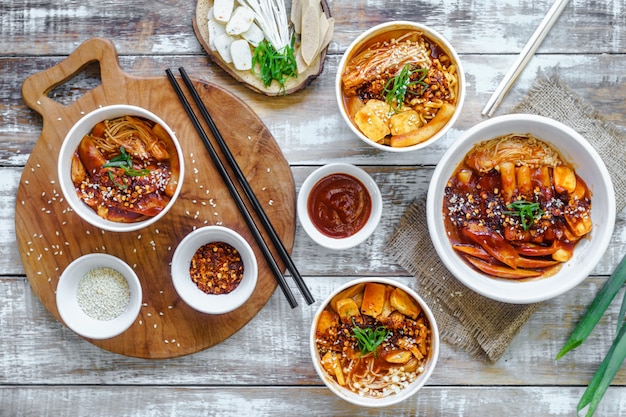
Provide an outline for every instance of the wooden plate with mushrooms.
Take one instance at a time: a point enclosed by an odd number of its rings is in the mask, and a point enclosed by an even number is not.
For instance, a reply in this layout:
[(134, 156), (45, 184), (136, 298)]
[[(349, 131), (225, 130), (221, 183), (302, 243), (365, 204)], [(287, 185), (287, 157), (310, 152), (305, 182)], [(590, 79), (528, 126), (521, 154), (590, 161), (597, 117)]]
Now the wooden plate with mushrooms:
[(270, 96), (290, 94), (306, 87), (322, 72), (328, 46), (333, 37), (334, 23), (326, 0), (199, 0), (193, 22), (194, 31), (200, 43), (211, 59), (234, 78), (254, 91)]

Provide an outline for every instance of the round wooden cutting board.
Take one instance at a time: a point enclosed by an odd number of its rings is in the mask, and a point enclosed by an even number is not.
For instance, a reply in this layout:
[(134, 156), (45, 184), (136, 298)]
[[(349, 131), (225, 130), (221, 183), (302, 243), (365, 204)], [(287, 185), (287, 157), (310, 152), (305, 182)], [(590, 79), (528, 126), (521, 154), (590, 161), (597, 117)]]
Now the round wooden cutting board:
[[(147, 78), (131, 77), (121, 70), (114, 45), (107, 40), (95, 38), (82, 44), (66, 59), (50, 69), (30, 77), (23, 84), (22, 92), (27, 105), (43, 116), (43, 130), (21, 175), (16, 204), (16, 235), (24, 268), (33, 290), (48, 310), (60, 320), (56, 305), (55, 292), (60, 275), (68, 264), (82, 255), (90, 253), (107, 253), (120, 257), (136, 270), (143, 287), (143, 307), (135, 323), (125, 333), (107, 340), (86, 340), (104, 349), (124, 355), (145, 358), (169, 358), (197, 352), (217, 344), (236, 332), (257, 314), (275, 290), (277, 284), (252, 236), (166, 76)], [(185, 173), (183, 189), (173, 208), (158, 223), (135, 232), (119, 233), (102, 231), (81, 220), (69, 207), (61, 194), (57, 174), (57, 157), (64, 137), (76, 121), (94, 109), (111, 104), (130, 104), (146, 108), (161, 117), (176, 133), (184, 153)], [(255, 250), (259, 264), (259, 275), (254, 294), (245, 305), (231, 313), (222, 315), (206, 315), (191, 309), (179, 298), (171, 282), (170, 262), (179, 241), (195, 228), (217, 224), (232, 228), (242, 234)], [(290, 168), (275, 140), (259, 118), (244, 102), (211, 83), (194, 81), (199, 93), (287, 249), (293, 249), (295, 229), (295, 186)], [(99, 62), (101, 83), (68, 106), (63, 105), (47, 96), (53, 88), (71, 79), (87, 65), (94, 62)]]

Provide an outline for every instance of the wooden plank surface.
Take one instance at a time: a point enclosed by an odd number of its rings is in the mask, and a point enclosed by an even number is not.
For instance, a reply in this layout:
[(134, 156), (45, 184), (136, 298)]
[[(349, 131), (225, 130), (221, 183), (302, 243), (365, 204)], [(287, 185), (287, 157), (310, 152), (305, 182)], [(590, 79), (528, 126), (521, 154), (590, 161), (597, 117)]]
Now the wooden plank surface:
[[(297, 224), (293, 253), (295, 261), (317, 300), (348, 279), (359, 276), (389, 276), (413, 286), (416, 281), (384, 254), (385, 243), (409, 203), (426, 188), (435, 165), (447, 147), (465, 130), (483, 119), (479, 112), (553, 1), (427, 0), (423, 1), (371, 0), (329, 1), (336, 29), (323, 74), (305, 90), (286, 97), (267, 98), (242, 87), (208, 60), (190, 28), (196, 1), (62, 1), (34, 2), (7, 0), (0, 7), (0, 254), (0, 415), (75, 415), (78, 409), (81, 415), (159, 416), (174, 415), (424, 415), (435, 416), (506, 415), (572, 416), (583, 390), (610, 345), (619, 305), (616, 301), (586, 344), (557, 363), (552, 359), (594, 295), (626, 251), (626, 214), (620, 213), (611, 245), (592, 277), (568, 293), (546, 302), (523, 328), (499, 362), (489, 365), (444, 343), (437, 368), (427, 386), (409, 401), (386, 410), (362, 410), (334, 397), (317, 378), (309, 358), (308, 327), (317, 304), (290, 310), (281, 294), (276, 291), (256, 317), (238, 332), (213, 348), (188, 356), (164, 360), (143, 360), (109, 353), (77, 337), (49, 314), (31, 290), (17, 251), (14, 211), (20, 175), (42, 129), (42, 118), (25, 105), (20, 92), (23, 79), (58, 63), (89, 37), (102, 36), (111, 39), (120, 53), (120, 67), (131, 76), (162, 76), (164, 69), (183, 65), (191, 75), (216, 83), (248, 103), (272, 133), (291, 166), (297, 191), (307, 174), (321, 164), (338, 161), (362, 165), (374, 178), (383, 192), (385, 208), (381, 224), (366, 244), (338, 254), (315, 245)], [(337, 114), (333, 85), (340, 54), (358, 34), (376, 23), (396, 19), (415, 20), (435, 27), (458, 48), (469, 84), (462, 118), (441, 142), (426, 151), (405, 155), (379, 153), (355, 138)], [(497, 113), (505, 114), (526, 94), (539, 71), (557, 67), (563, 80), (610, 121), (626, 127), (626, 83), (626, 7), (622, 1), (572, 0)], [(626, 415), (626, 369), (620, 370), (599, 409), (598, 416)], [(58, 100), (69, 102), (97, 83), (97, 72), (89, 67), (78, 87), (54, 89)]]

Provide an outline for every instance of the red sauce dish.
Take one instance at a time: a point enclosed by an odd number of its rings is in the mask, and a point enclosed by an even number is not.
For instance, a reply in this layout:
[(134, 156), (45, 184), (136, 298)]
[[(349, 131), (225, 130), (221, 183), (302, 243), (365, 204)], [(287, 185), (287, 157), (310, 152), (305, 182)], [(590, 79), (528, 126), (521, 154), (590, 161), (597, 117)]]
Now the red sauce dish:
[(310, 218), (316, 228), (327, 236), (337, 238), (345, 238), (353, 235), (363, 228), (371, 214), (372, 202), (369, 192), (362, 182), (350, 175), (342, 173), (334, 173), (323, 178), (315, 184), (309, 195), (307, 207)]
[(380, 191), (372, 178), (362, 169), (350, 164), (339, 163), (325, 165), (313, 172), (303, 183), (299, 193), (297, 210), (300, 221), (307, 234), (317, 243), (324, 247), (332, 249), (346, 249), (358, 245), (370, 236), (376, 228), (382, 213), (382, 199)]

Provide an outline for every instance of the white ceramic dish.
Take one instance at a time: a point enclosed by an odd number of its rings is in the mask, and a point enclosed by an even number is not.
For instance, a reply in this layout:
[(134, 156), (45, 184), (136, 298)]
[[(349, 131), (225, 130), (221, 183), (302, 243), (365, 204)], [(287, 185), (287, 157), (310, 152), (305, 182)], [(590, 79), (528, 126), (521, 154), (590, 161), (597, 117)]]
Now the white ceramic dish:
[[(232, 311), (242, 306), (252, 295), (256, 286), (258, 275), (258, 267), (255, 255), (251, 247), (243, 237), (232, 229), (220, 226), (206, 226), (189, 233), (179, 244), (174, 253), (171, 265), (171, 273), (174, 286), (179, 296), (191, 307), (198, 311), (209, 314), (224, 314)], [(212, 242), (224, 242), (234, 247), (240, 253), (244, 266), (244, 276), (236, 289), (227, 294), (207, 294), (200, 290), (191, 278), (189, 270), (191, 260), (196, 251), (202, 246)]]
[[(110, 105), (92, 111), (79, 120), (70, 130), (66, 136), (60, 150), (58, 161), (58, 173), (61, 190), (66, 200), (74, 212), (84, 220), (90, 224), (104, 230), (116, 232), (125, 232), (138, 230), (159, 221), (172, 207), (181, 191), (184, 175), (184, 159), (181, 147), (173, 131), (163, 120), (153, 113), (140, 107), (128, 105)], [(175, 192), (168, 205), (157, 215), (141, 222), (127, 223), (114, 222), (100, 217), (93, 209), (88, 206), (77, 196), (71, 176), (71, 163), (74, 152), (84, 136), (90, 132), (96, 124), (104, 120), (119, 117), (126, 115), (139, 116), (153, 121), (161, 125), (171, 137), (177, 151), (180, 169), (178, 184)]]
[[(408, 152), (421, 149), (432, 144), (444, 136), (457, 120), (462, 110), (465, 97), (465, 75), (458, 54), (448, 40), (436, 31), (429, 27), (415, 22), (405, 21), (390, 21), (371, 28), (360, 35), (348, 46), (339, 64), (335, 81), (335, 94), (340, 113), (348, 126), (356, 136), (369, 145), (381, 150), (392, 152)], [(369, 44), (371, 39), (387, 32), (394, 32), (397, 31), (420, 31), (428, 38), (436, 42), (452, 59), (456, 63), (459, 85), (456, 109), (453, 115), (443, 127), (426, 141), (408, 147), (393, 147), (375, 142), (365, 136), (351, 120), (346, 111), (342, 91), (342, 76), (347, 64), (357, 52), (361, 50), (363, 46)]]
[[(59, 314), (64, 323), (74, 332), (84, 337), (92, 339), (107, 339), (119, 335), (128, 329), (136, 319), (140, 311), (142, 300), (142, 289), (139, 279), (131, 267), (119, 258), (106, 254), (87, 254), (76, 259), (63, 271), (56, 289), (56, 303)], [(91, 270), (98, 267), (111, 268), (122, 274), (126, 279), (130, 293), (130, 300), (124, 312), (119, 316), (111, 320), (98, 320), (87, 315), (80, 306), (77, 296), (79, 285), (83, 277)]]
[[(311, 327), (309, 336), (310, 351), (314, 367), (319, 377), (330, 390), (339, 397), (353, 404), (365, 407), (384, 407), (404, 401), (419, 391), (426, 383), (435, 369), (439, 354), (440, 344), (439, 331), (434, 317), (429, 307), (417, 293), (409, 287), (399, 282), (384, 278), (360, 278), (346, 283), (333, 291), (320, 305), (314, 317)], [(346, 289), (359, 284), (369, 282), (380, 283), (402, 289), (412, 297), (420, 306), (430, 325), (431, 333), (431, 350), (423, 371), (408, 387), (402, 389), (399, 393), (380, 398), (365, 397), (353, 392), (337, 383), (335, 379), (328, 375), (327, 371), (322, 367), (320, 357), (316, 345), (316, 332), (317, 324), (320, 315), (334, 296)]]
[[(600, 260), (607, 248), (613, 231), (616, 213), (614, 190), (609, 173), (599, 155), (585, 139), (572, 129), (551, 119), (539, 116), (522, 114), (495, 117), (480, 123), (463, 134), (446, 152), (436, 167), (429, 187), (427, 201), (427, 217), (429, 230), (434, 246), (442, 261), (455, 277), (470, 288), (486, 297), (503, 302), (525, 304), (547, 300), (562, 294), (582, 282), (589, 274)], [(578, 175), (587, 183), (592, 195), (592, 203), (591, 212), (593, 228), (589, 236), (578, 242), (573, 256), (554, 276), (533, 280), (517, 281), (490, 277), (478, 272), (472, 268), (455, 253), (445, 233), (442, 210), (444, 189), (449, 178), (470, 149), (479, 142), (495, 138), (510, 133), (529, 133), (553, 146), (567, 162), (573, 165)]]
[[(321, 167), (311, 173), (303, 183), (300, 189), (297, 201), (297, 211), (300, 222), (308, 236), (321, 246), (332, 249), (347, 249), (358, 245), (368, 238), (376, 228), (382, 215), (382, 197), (379, 189), (372, 177), (360, 168), (350, 164), (342, 163), (333, 163)], [(310, 219), (307, 206), (309, 195), (313, 187), (323, 178), (329, 175), (338, 173), (342, 173), (347, 174), (359, 180), (367, 189), (370, 195), (372, 204), (370, 216), (366, 224), (356, 233), (351, 236), (343, 238), (335, 238), (327, 236), (318, 230)]]

